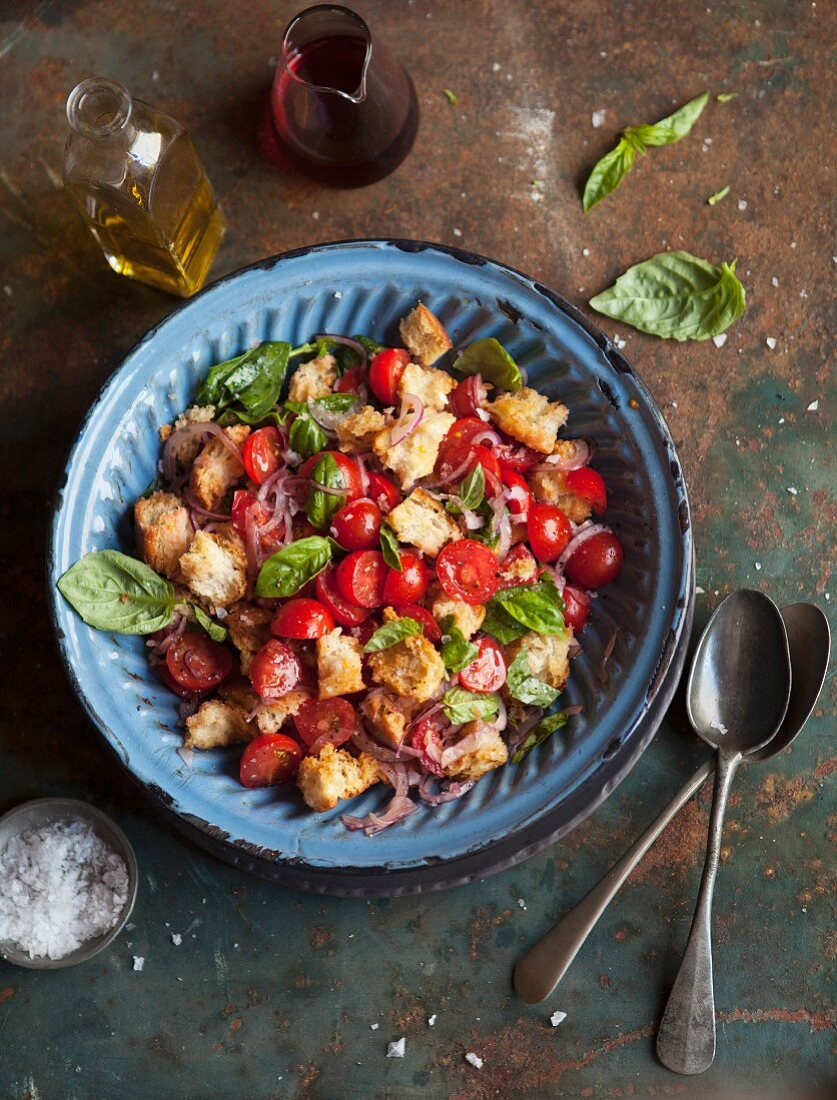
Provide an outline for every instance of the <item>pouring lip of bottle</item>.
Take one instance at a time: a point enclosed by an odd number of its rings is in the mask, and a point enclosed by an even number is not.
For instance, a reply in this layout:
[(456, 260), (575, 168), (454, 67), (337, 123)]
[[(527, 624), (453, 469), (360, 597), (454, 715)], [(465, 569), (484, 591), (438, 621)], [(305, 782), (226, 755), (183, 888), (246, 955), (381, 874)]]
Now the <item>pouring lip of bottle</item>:
[[(357, 104), (365, 101), (367, 89), (367, 74), (372, 54), (372, 37), (368, 25), (360, 15), (345, 6), (334, 4), (318, 4), (297, 13), (286, 26), (282, 39), (281, 61), (291, 78), (304, 87), (338, 96)], [(357, 33), (357, 37), (364, 41), (366, 49), (358, 87), (353, 93), (325, 85), (317, 85), (300, 77), (291, 64), (296, 51), (318, 35), (316, 30), (311, 31), (305, 24), (325, 21), (329, 15), (347, 24), (341, 30)], [(294, 37), (298, 32), (307, 30), (311, 32), (300, 42)]]
[(111, 138), (126, 131), (130, 123), (133, 106), (130, 94), (122, 84), (108, 78), (89, 78), (79, 83), (72, 91), (67, 100), (66, 111), (68, 120), (72, 128), (87, 138), (98, 140)]

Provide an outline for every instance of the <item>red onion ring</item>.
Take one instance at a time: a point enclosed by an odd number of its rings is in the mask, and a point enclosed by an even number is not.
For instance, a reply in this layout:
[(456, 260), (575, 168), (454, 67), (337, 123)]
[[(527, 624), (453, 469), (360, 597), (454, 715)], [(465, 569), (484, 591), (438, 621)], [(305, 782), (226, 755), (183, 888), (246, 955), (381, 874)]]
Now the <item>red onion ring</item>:
[(423, 402), (415, 395), (403, 393), (398, 419), (390, 426), (390, 444), (395, 446), (402, 442), (417, 428), (423, 417), (424, 411)]
[(319, 426), (332, 435), (336, 432), (337, 425), (346, 417), (356, 410), (357, 401), (347, 409), (339, 411), (331, 411), (317, 406), (316, 399), (308, 398), (307, 405), (310, 416)]
[(437, 805), (454, 800), (462, 796), (474, 786), (475, 781), (470, 779), (450, 782), (443, 787), (439, 794), (431, 792), (430, 787), (434, 780), (433, 776), (428, 774), (422, 777), (419, 783), (419, 794), (421, 799), (428, 804)]
[(172, 433), (165, 444), (162, 457), (164, 477), (170, 484), (176, 476), (177, 450), (179, 444), (185, 441), (203, 437), (208, 434), (220, 439), (226, 448), (236, 459), (241, 465), (241, 452), (221, 427), (213, 422), (208, 421), (189, 425)]
[(361, 483), (361, 491), (364, 496), (367, 494), (369, 487), (369, 477), (365, 462), (363, 455), (356, 455), (354, 459), (359, 472)]
[(231, 518), (230, 514), (225, 514), (213, 512), (208, 510), (199, 504), (195, 499), (190, 489), (185, 489), (182, 494), (183, 498), (190, 509), (211, 520), (221, 522), (229, 522)]
[(496, 732), (496, 727), (490, 723), (479, 721), (475, 730), (453, 745), (445, 749), (442, 754), (442, 765), (447, 769), (472, 752), (478, 751), (492, 733)]
[(492, 429), (486, 429), (475, 434), (469, 441), (472, 445), (479, 445), (490, 442), (497, 446), (502, 445), (502, 440), (498, 433)]
[(569, 472), (587, 465), (592, 457), (592, 449), (589, 443), (584, 439), (572, 440), (575, 449), (572, 456), (563, 458), (558, 455), (554, 455), (531, 468), (533, 472), (550, 471), (556, 471)]

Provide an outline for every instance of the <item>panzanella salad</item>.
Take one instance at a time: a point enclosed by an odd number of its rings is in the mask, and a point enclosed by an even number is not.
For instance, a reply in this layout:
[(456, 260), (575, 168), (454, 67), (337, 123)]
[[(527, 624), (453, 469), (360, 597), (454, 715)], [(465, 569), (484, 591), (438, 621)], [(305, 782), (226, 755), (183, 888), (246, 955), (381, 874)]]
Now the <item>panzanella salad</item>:
[(390, 788), (383, 810), (361, 818), (344, 813), (344, 825), (373, 835), (428, 804), (456, 800), (492, 769), (520, 760), (566, 722), (571, 709), (547, 713), (565, 687), (594, 591), (617, 578), (624, 556), (618, 538), (598, 520), (606, 510), (606, 484), (590, 464), (591, 442), (559, 438), (569, 409), (528, 387), (515, 361), (494, 338), (479, 339), (451, 357), (451, 374), (434, 366), (453, 346), (440, 321), (421, 303), (399, 325), (403, 348), (384, 347), (364, 336), (319, 335), (301, 347), (269, 341), (211, 369), (186, 413), (160, 431), (163, 447), (158, 477), (134, 506), (137, 559), (112, 550), (89, 553), (61, 578), (58, 588), (88, 624), (104, 630), (148, 635), (148, 659), (164, 683), (182, 699), (183, 755), (241, 743), (240, 782), (250, 789), (295, 781), (308, 808), (324, 813), (380, 782)]

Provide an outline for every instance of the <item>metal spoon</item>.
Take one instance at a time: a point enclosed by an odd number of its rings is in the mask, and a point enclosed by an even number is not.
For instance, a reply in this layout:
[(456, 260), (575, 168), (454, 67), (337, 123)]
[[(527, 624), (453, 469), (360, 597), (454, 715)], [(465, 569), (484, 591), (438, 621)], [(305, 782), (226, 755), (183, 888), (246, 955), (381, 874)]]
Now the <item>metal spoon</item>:
[[(636, 842), (580, 902), (519, 960), (514, 971), (514, 985), (519, 996), (528, 1003), (538, 1003), (548, 997), (563, 977), (579, 950), (618, 891), (667, 825), (714, 771), (714, 758), (702, 765)], [(785, 607), (781, 613), (788, 636), (792, 670), (791, 698), (787, 713), (779, 731), (765, 746), (746, 755), (745, 763), (765, 761), (785, 750), (800, 733), (815, 706), (824, 682), (830, 655), (830, 634), (827, 620), (821, 610), (813, 604), (801, 603)]]
[(788, 708), (791, 688), (791, 666), (785, 625), (773, 601), (761, 592), (743, 589), (731, 594), (719, 605), (700, 640), (687, 686), (687, 711), (696, 734), (717, 751), (716, 772), (705, 865), (687, 947), (660, 1024), (656, 1047), (659, 1059), (668, 1068), (684, 1074), (701, 1073), (711, 1065), (715, 1052), (715, 1021), (711, 941), (711, 903), (719, 859), (726, 802), (736, 770), (744, 754), (762, 748), (780, 728)]

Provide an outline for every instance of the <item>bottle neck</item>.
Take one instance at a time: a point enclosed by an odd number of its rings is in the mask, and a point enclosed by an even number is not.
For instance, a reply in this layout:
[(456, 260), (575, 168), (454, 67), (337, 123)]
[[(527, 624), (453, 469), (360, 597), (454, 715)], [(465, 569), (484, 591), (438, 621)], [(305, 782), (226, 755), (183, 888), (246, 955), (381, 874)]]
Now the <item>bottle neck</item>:
[(118, 82), (103, 78), (92, 78), (81, 82), (73, 90), (67, 100), (67, 115), (69, 123), (77, 133), (93, 141), (122, 143), (131, 139), (134, 132), (132, 117), (132, 99), (127, 90)]

